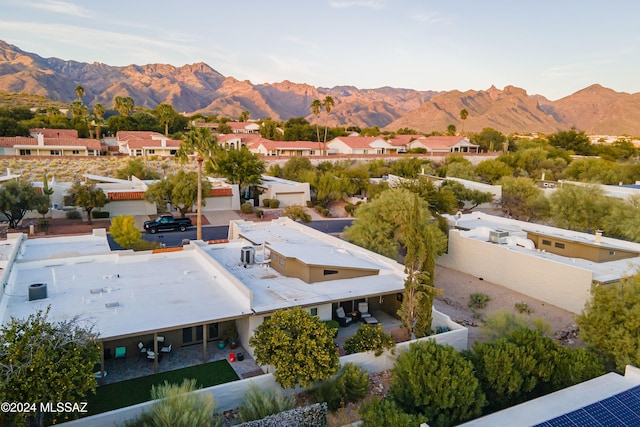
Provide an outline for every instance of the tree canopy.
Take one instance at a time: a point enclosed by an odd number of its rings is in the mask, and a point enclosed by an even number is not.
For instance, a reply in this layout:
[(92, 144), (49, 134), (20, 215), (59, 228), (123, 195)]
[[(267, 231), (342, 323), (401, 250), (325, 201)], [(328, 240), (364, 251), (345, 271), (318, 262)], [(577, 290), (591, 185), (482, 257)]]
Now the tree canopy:
[(479, 416), (485, 403), (485, 398), (478, 380), (475, 376), (473, 364), (466, 360), (453, 347), (440, 345), (430, 340), (410, 344), (409, 350), (399, 355), (393, 368), (389, 392), (391, 398), (405, 413), (426, 416), (429, 426), (452, 426)]
[(299, 385), (305, 387), (310, 386), (313, 382), (327, 379), (337, 372), (339, 364), (338, 353), (333, 338), (325, 324), (307, 311), (300, 307), (276, 311), (256, 329), (255, 334), (249, 339), (249, 345), (253, 346), (256, 362), (261, 365), (271, 365), (275, 367), (274, 378), (283, 388), (291, 388)]
[(580, 328), (580, 336), (587, 344), (591, 348), (604, 357), (607, 365), (622, 373), (627, 365), (640, 366), (640, 315), (640, 275), (636, 275), (622, 280), (621, 283), (595, 286), (592, 298), (587, 304), (583, 312), (578, 318), (578, 324)]
[[(414, 205), (414, 196), (409, 190), (401, 188), (395, 188), (383, 192), (371, 202), (360, 206), (355, 212), (356, 219), (352, 226), (345, 228), (344, 237), (351, 242), (393, 259), (398, 259), (401, 251), (404, 252), (407, 244), (409, 219)], [(437, 228), (437, 224), (433, 220), (426, 201), (419, 200), (418, 205), (419, 213), (418, 222), (431, 230), (435, 228), (433, 232), (435, 238), (434, 245), (428, 249), (440, 254), (446, 246), (446, 236)]]
[(227, 178), (230, 183), (239, 185), (241, 191), (251, 185), (260, 183), (262, 175), (265, 171), (265, 163), (256, 155), (252, 153), (244, 146), (237, 149), (217, 151), (215, 158), (209, 159), (205, 166), (205, 170), (209, 173), (222, 177)]
[[(0, 399), (4, 402), (81, 402), (95, 390), (94, 365), (100, 362), (101, 347), (92, 328), (78, 319), (59, 322), (53, 322), (48, 319), (49, 309), (29, 315), (25, 320), (12, 318), (0, 328)], [(77, 417), (78, 412), (57, 414), (43, 414), (46, 425)], [(5, 413), (6, 421), (12, 421), (17, 425), (25, 425), (26, 417), (31, 414), (33, 422), (37, 413)]]
[(8, 218), (10, 228), (15, 228), (28, 211), (37, 209), (43, 205), (48, 203), (48, 196), (44, 194), (37, 192), (35, 188), (29, 183), (25, 181), (11, 180), (0, 186), (0, 211)]
[(104, 192), (101, 188), (97, 187), (95, 183), (88, 183), (84, 184), (80, 182), (75, 182), (67, 192), (63, 199), (66, 206), (78, 206), (83, 208), (87, 213), (87, 220), (90, 225), (92, 222), (92, 209), (104, 207), (108, 200)]
[[(154, 203), (159, 206), (161, 211), (165, 211), (167, 202), (171, 203), (181, 214), (181, 217), (185, 217), (187, 212), (191, 212), (193, 207), (197, 203), (198, 181), (197, 173), (180, 170), (176, 173), (168, 176), (164, 179), (150, 185), (145, 193), (145, 200)], [(205, 204), (204, 198), (211, 191), (211, 184), (207, 181), (203, 181), (201, 189), (203, 198), (202, 203)]]

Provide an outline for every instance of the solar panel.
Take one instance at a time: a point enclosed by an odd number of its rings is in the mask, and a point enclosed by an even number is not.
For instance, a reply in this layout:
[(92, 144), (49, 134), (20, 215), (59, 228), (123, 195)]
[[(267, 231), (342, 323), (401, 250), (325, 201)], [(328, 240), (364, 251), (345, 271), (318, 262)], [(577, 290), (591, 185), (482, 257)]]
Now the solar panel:
[(536, 425), (535, 427), (632, 427), (640, 426), (640, 385), (633, 388), (608, 398)]

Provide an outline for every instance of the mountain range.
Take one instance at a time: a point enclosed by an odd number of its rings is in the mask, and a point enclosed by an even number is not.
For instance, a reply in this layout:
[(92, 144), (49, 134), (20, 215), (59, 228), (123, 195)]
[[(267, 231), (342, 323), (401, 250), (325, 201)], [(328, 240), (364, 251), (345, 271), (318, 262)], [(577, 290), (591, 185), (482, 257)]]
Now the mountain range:
[[(163, 64), (112, 66), (96, 62), (88, 63), (41, 57), (0, 40), (0, 91), (28, 93), (67, 103), (76, 99), (75, 88), (80, 84), (85, 90), (83, 101), (90, 106), (99, 103), (111, 108), (115, 96), (132, 96), (137, 107), (152, 108), (161, 103), (169, 103), (181, 112), (211, 114), (233, 118), (248, 110), (252, 119), (268, 118), (286, 120), (293, 117), (304, 117), (314, 124), (316, 120), (309, 107), (312, 101), (330, 96), (336, 101), (329, 116), (329, 126), (378, 127), (389, 130), (408, 128), (421, 132), (445, 131), (451, 123), (464, 132), (477, 132), (488, 126), (505, 133), (550, 133), (574, 127), (589, 134), (640, 135), (640, 93), (631, 94), (618, 92), (595, 84), (556, 101), (552, 101), (540, 95), (530, 95), (522, 88), (508, 86), (501, 90), (493, 86), (486, 90), (453, 91), (439, 92), (386, 87), (362, 90), (352, 86), (325, 88), (287, 81), (257, 84), (224, 76), (205, 63), (190, 64), (179, 67)], [(468, 118), (464, 121), (459, 117), (462, 109), (468, 110)]]

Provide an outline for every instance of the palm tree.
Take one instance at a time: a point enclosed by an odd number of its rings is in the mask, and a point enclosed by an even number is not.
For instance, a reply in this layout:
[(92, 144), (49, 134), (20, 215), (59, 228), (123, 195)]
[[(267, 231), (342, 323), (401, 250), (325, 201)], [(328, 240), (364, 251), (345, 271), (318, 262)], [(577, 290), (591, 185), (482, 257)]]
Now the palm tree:
[(218, 146), (216, 138), (207, 127), (200, 127), (190, 126), (189, 132), (184, 136), (179, 149), (175, 156), (182, 161), (188, 160), (188, 156), (195, 153), (196, 154), (197, 170), (197, 218), (196, 229), (197, 231), (196, 240), (202, 240), (202, 221), (201, 217), (202, 205), (202, 164), (205, 157), (211, 159)]
[(99, 103), (98, 103), (94, 105), (93, 110), (93, 114), (95, 115), (96, 119), (96, 139), (100, 139), (101, 129), (101, 124), (102, 124), (105, 111), (105, 108), (103, 104)]
[(326, 112), (325, 124), (324, 143), (326, 148), (327, 136), (328, 126), (328, 122), (329, 114), (333, 106), (335, 106), (335, 102), (333, 98), (330, 96), (326, 96), (324, 102), (321, 104), (323, 105)]
[(321, 155), (322, 153), (322, 148), (319, 133), (319, 116), (320, 112), (322, 109), (322, 103), (319, 99), (315, 99), (311, 104), (310, 107), (312, 112), (316, 117), (316, 128), (318, 145), (320, 153)]
[(462, 121), (462, 125), (461, 134), (464, 134), (464, 121), (468, 118), (469, 114), (469, 113), (466, 109), (462, 109), (460, 112), (460, 117)]
[(75, 92), (79, 101), (82, 102), (82, 98), (85, 92), (84, 88), (80, 85), (79, 85), (75, 87)]
[(169, 123), (177, 114), (177, 113), (171, 104), (162, 103), (164, 104), (159, 104), (156, 108), (157, 115), (160, 122), (164, 123), (165, 127), (165, 136), (168, 136), (168, 127)]
[(130, 96), (126, 97), (116, 96), (114, 99), (114, 108), (118, 111), (120, 115), (124, 116), (128, 116), (133, 110), (135, 105), (135, 101)]

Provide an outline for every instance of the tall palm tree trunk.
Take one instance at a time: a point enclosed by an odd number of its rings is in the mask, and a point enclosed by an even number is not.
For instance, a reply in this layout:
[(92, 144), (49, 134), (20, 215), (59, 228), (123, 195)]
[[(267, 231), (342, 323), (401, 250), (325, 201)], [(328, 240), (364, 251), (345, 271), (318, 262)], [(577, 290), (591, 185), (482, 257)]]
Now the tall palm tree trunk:
[(202, 168), (203, 159), (198, 155), (196, 160), (198, 164), (197, 173), (197, 204), (196, 227), (196, 240), (202, 240), (202, 221), (201, 217), (202, 203), (202, 184), (201, 180)]

